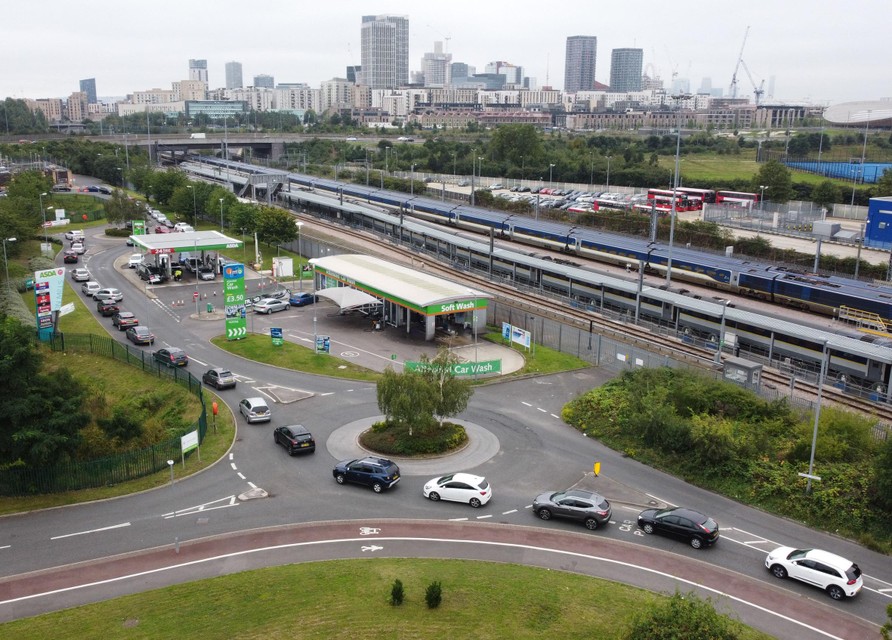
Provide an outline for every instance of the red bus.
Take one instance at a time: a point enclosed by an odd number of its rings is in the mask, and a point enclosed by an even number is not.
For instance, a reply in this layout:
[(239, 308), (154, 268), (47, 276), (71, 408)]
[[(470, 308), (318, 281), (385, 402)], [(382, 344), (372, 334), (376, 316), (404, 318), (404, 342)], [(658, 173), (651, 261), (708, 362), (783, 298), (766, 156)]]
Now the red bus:
[(655, 204), (657, 208), (662, 210), (664, 206), (667, 210), (671, 209), (674, 195), (675, 201), (675, 207), (676, 211), (685, 211), (696, 210), (700, 208), (699, 203), (695, 203), (690, 200), (686, 194), (679, 192), (673, 193), (673, 190), (653, 189), (649, 189), (647, 195), (648, 201)]
[[(635, 211), (643, 214), (650, 215), (653, 208), (660, 216), (671, 215), (671, 203), (657, 203), (652, 206), (648, 204), (634, 204), (631, 208)], [(680, 209), (676, 209), (677, 212)]]
[(759, 202), (759, 194), (743, 192), (721, 191), (716, 191), (716, 203), (720, 203), (725, 202), (731, 204), (755, 204)]
[(684, 193), (688, 196), (689, 199), (695, 199), (705, 204), (711, 204), (716, 202), (716, 194), (715, 190), (683, 187), (678, 187), (677, 191)]

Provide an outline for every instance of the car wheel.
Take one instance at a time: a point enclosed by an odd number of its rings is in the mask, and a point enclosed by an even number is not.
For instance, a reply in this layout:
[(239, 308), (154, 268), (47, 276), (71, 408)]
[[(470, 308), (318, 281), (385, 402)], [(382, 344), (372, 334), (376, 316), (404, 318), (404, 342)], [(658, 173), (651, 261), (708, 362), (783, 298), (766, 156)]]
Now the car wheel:
[(345, 482), (345, 477), (343, 474), (339, 474), (335, 476), (335, 478), (338, 484), (344, 484)]
[(471, 499), (469, 503), (471, 507), (475, 508), (479, 508), (480, 507), (482, 503), (481, 502), (478, 498), (475, 497)]
[(783, 566), (775, 564), (771, 567), (771, 571), (773, 575), (777, 578), (781, 579), (785, 579), (788, 575), (786, 570)]
[(290, 310), (290, 305), (288, 304), (286, 304), (284, 308), (286, 310)]
[(377, 493), (381, 493), (383, 489), (383, 485), (381, 485), (381, 484), (377, 482), (372, 485), (373, 492)]
[(690, 539), (690, 544), (692, 548), (696, 549), (700, 549), (703, 545), (703, 541), (700, 537), (696, 536), (695, 536)]
[(584, 523), (587, 529), (591, 530), (595, 530), (598, 528), (599, 524), (597, 520), (593, 518), (587, 518)]
[(550, 520), (552, 516), (551, 511), (545, 508), (543, 508), (538, 511), (538, 516), (543, 520)]
[(842, 600), (845, 596), (843, 589), (836, 585), (831, 585), (827, 588), (827, 592), (830, 597), (835, 600)]
[(643, 531), (647, 534), (651, 534), (654, 532), (654, 528), (652, 524), (648, 523), (647, 523), (642, 526)]
[(435, 502), (440, 500), (440, 495), (436, 492), (431, 492), (428, 497), (429, 499), (430, 500)]

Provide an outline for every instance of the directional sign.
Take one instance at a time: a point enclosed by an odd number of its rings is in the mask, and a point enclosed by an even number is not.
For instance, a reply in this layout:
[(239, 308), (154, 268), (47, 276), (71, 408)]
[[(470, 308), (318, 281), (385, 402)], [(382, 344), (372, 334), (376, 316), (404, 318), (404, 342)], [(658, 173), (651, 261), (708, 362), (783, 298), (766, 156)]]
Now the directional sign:
[(236, 340), (241, 339), (247, 336), (247, 327), (236, 327), (234, 328), (227, 328), (227, 340)]

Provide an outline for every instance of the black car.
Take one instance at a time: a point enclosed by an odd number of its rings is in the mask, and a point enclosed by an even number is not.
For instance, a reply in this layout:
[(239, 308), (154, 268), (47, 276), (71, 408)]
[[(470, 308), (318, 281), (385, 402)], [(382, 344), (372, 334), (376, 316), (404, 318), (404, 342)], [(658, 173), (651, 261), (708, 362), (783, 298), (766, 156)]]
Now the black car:
[(372, 456), (358, 459), (340, 461), (333, 470), (333, 476), (340, 485), (349, 482), (368, 486), (378, 493), (395, 485), (400, 480), (400, 472), (398, 466), (390, 460)]
[(611, 507), (608, 501), (599, 494), (582, 490), (569, 490), (562, 492), (548, 492), (539, 495), (533, 502), (533, 513), (543, 520), (548, 520), (554, 517), (559, 517), (576, 520), (583, 522), (588, 529), (594, 530), (608, 522), (611, 515)]
[(202, 377), (202, 383), (215, 387), (217, 390), (229, 388), (234, 388), (236, 385), (236, 380), (232, 373), (228, 369), (220, 368), (212, 368), (205, 372)]
[(302, 425), (278, 426), (274, 431), (274, 441), (284, 447), (289, 454), (293, 456), (296, 452), (309, 452), (311, 453), (315, 451), (315, 441), (311, 433)]
[(99, 314), (105, 317), (112, 316), (119, 312), (119, 306), (112, 298), (100, 298), (97, 302), (97, 310)]
[(188, 357), (182, 349), (172, 347), (156, 350), (158, 351), (153, 352), (153, 359), (156, 361), (169, 367), (185, 367), (188, 363)]
[(669, 509), (647, 509), (641, 512), (638, 517), (638, 525), (646, 534), (659, 533), (687, 541), (695, 549), (714, 544), (719, 539), (719, 527), (713, 519), (699, 512), (685, 508), (671, 508)]

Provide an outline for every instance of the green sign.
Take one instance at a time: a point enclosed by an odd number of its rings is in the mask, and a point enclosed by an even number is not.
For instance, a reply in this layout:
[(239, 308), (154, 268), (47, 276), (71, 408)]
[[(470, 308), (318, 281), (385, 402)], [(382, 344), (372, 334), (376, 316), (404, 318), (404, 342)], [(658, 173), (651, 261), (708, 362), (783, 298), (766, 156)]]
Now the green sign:
[(223, 268), (224, 288), (225, 322), (226, 336), (229, 341), (242, 339), (247, 336), (247, 326), (245, 300), (245, 284), (244, 280), (245, 270), (244, 265), (236, 263), (230, 263)]
[(283, 328), (271, 328), (270, 333), (273, 346), (281, 346), (283, 343)]
[(133, 235), (137, 236), (140, 235), (145, 235), (145, 221), (133, 221), (132, 226)]
[[(485, 375), (501, 373), (501, 360), (489, 360), (491, 361), (469, 362), (454, 363), (451, 368), (452, 375), (456, 377), (464, 376)], [(432, 366), (428, 363), (406, 361), (405, 366), (406, 370), (418, 371), (422, 371)]]

